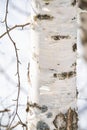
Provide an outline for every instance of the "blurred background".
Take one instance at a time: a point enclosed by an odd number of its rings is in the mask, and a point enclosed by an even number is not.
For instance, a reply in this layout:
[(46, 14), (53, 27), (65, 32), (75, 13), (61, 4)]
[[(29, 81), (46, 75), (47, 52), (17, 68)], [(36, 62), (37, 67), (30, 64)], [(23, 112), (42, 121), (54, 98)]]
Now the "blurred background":
[[(2, 113), (0, 113), (0, 130), (3, 130), (7, 128), (1, 127), (2, 123), (4, 126), (8, 125), (9, 120), (11, 119), (11, 115), (14, 114), (15, 106), (16, 102), (14, 101), (17, 97), (17, 89), (18, 91), (17, 84), (17, 78), (16, 74), (17, 70), (16, 65), (16, 60), (14, 46), (6, 34), (1, 40), (0, 38), (0, 110), (8, 109), (12, 110), (10, 112)], [(29, 86), (27, 76), (28, 67), (29, 59), (29, 55), (30, 37), (30, 28), (31, 27), (27, 26), (24, 28), (17, 28), (12, 31), (11, 32), (10, 34), (12, 38), (15, 42), (17, 47), (20, 61), (21, 62), (20, 67), (20, 73), (21, 87), (19, 105), (19, 115), (23, 122), (27, 121), (26, 120), (26, 108), (28, 92), (28, 88)], [(18, 25), (27, 23), (30, 16), (30, 1), (28, 0), (9, 0), (8, 20), (8, 22), (7, 20), (9, 28), (13, 27), (14, 25)], [(5, 17), (6, 9), (6, 0), (0, 0), (0, 35), (7, 31), (6, 30), (5, 24), (3, 21)], [(20, 130), (22, 129), (21, 126), (19, 126), (14, 129), (20, 129)], [(16, 120), (18, 120), (17, 118)]]

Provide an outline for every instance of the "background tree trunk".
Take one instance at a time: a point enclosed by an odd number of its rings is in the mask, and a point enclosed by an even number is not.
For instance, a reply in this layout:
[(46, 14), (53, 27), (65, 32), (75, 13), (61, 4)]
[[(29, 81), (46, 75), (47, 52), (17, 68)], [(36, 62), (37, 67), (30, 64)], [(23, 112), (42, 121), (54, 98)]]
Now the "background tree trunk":
[(31, 16), (32, 20), (31, 39), (31, 49), (30, 70), (30, 77), (29, 98), (29, 102), (27, 107), (28, 113), (28, 129), (31, 130), (77, 130), (77, 114), (76, 109), (77, 107), (76, 102), (77, 98), (76, 83), (76, 77), (75, 79), (76, 71), (76, 37), (77, 33), (76, 26), (76, 7), (71, 6), (70, 0), (64, 0), (60, 1), (56, 0), (32, 0), (31, 4), (32, 6)]

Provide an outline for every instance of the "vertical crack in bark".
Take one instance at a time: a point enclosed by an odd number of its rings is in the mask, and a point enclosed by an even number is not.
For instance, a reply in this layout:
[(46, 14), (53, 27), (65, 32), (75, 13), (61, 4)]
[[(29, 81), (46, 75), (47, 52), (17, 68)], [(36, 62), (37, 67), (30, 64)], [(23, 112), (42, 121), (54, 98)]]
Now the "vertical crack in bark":
[(78, 116), (76, 110), (75, 112), (75, 108), (73, 111), (70, 107), (67, 113), (67, 118), (66, 119), (67, 123), (67, 127), (66, 130), (77, 130), (78, 126), (77, 123), (78, 125)]
[(73, 130), (73, 123), (72, 125), (73, 121), (73, 110), (70, 108), (67, 113), (67, 121), (66, 119), (67, 125), (66, 130)]

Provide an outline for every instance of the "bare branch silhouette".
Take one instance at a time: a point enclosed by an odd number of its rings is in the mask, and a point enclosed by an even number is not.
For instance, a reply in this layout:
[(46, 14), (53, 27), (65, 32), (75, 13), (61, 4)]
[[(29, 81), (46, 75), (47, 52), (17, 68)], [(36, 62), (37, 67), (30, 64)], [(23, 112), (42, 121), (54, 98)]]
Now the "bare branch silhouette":
[(4, 32), (0, 37), (0, 39), (4, 36), (9, 32), (17, 28), (22, 28), (22, 29), (27, 26), (31, 24), (30, 23), (26, 23), (24, 24), (16, 25), (10, 28), (8, 28), (8, 31)]
[[(17, 74), (16, 72), (17, 78), (18, 86), (17, 84), (18, 89), (17, 93), (17, 97), (15, 101), (16, 101), (15, 111), (14, 111), (12, 116), (11, 114), (11, 119), (8, 125), (6, 125), (6, 126), (1, 124), (0, 122), (0, 126), (2, 127), (6, 127), (6, 130), (11, 130), (18, 126), (18, 125), (22, 125), (22, 127), (26, 127), (27, 130), (27, 127), (25, 123), (23, 123), (18, 113), (19, 103), (20, 89), (21, 85), (20, 87), (20, 71), (19, 66), (20, 62), (19, 59), (18, 50), (15, 42), (12, 38), (10, 34), (10, 31), (14, 30), (16, 28), (22, 28), (23, 30), (24, 27), (29, 25), (31, 23), (27, 23), (20, 25), (16, 25), (11, 28), (8, 27), (8, 21), (7, 23), (8, 15), (9, 1), (9, 0), (6, 1), (6, 6), (5, 17), (4, 21), (6, 29), (6, 33), (5, 31), (0, 37), (1, 38), (5, 36), (7, 33), (8, 37), (12, 43), (14, 47), (15, 50), (16, 60)], [(3, 109), (5, 110), (0, 110), (0, 113), (3, 113), (11, 111), (8, 109)], [(17, 116), (19, 121), (13, 126), (13, 124), (12, 126), (14, 119), (15, 121), (15, 119)]]

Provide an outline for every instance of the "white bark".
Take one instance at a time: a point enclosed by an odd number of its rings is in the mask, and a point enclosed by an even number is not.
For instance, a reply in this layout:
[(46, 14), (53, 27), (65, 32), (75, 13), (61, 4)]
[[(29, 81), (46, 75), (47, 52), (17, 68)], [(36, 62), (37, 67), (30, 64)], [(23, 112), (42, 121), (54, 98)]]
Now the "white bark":
[[(70, 0), (63, 1), (53, 0), (32, 0), (32, 12), (31, 16), (32, 20), (31, 39), (31, 49), (30, 70), (30, 77), (31, 85), (29, 91), (29, 102), (28, 129), (31, 130), (54, 130), (52, 129), (61, 130), (77, 130), (77, 117), (76, 112), (73, 110), (76, 109), (76, 83), (75, 72), (76, 68), (75, 64), (76, 60), (76, 51), (75, 53), (76, 45), (76, 18), (75, 20), (76, 14), (76, 7), (72, 7), (70, 3)], [(75, 116), (76, 120), (73, 119)], [(68, 121), (71, 120), (71, 122)], [(73, 112), (73, 117), (72, 115)]]

